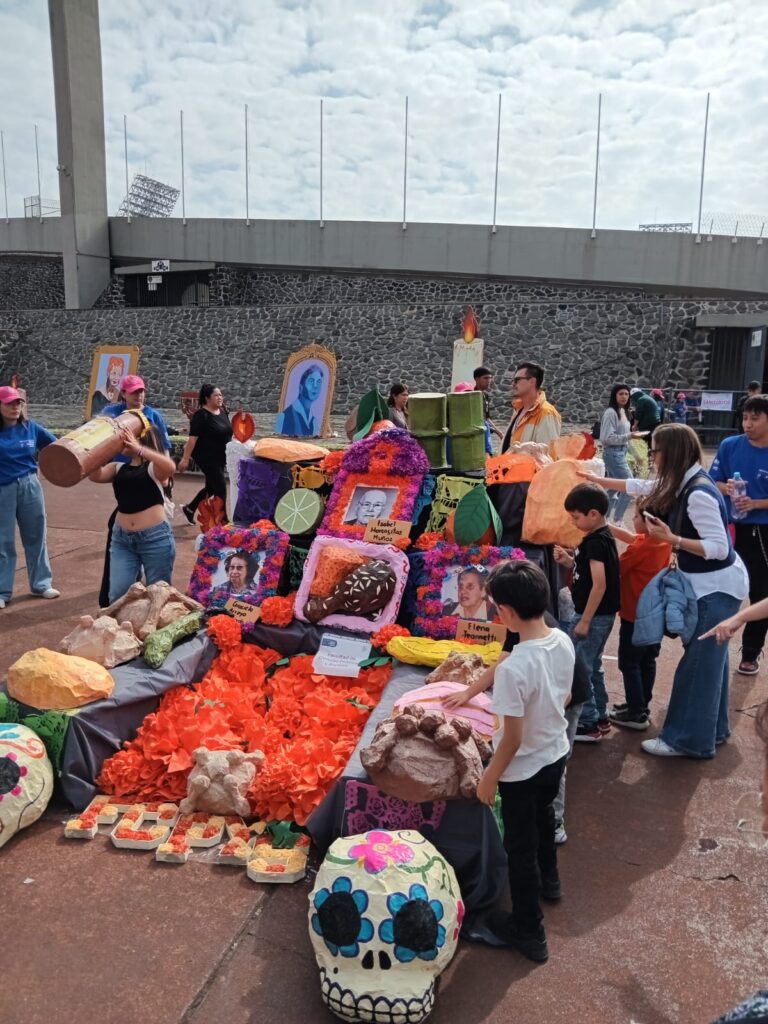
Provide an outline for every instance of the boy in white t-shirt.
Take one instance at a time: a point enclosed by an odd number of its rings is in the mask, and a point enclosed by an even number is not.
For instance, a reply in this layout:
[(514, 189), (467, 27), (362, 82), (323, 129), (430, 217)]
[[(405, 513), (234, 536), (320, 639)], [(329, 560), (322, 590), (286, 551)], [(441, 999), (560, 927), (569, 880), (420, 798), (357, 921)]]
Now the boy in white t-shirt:
[(554, 802), (569, 750), (565, 712), (572, 686), (575, 658), (573, 643), (563, 631), (548, 627), (543, 617), (551, 598), (545, 573), (530, 561), (504, 562), (491, 572), (487, 586), (506, 629), (519, 634), (520, 640), (506, 659), (496, 667), (492, 705), (501, 725), (493, 737), (494, 754), (478, 785), (477, 797), (492, 807), (499, 785), (512, 903), (512, 914), (494, 910), (487, 918), (488, 941), (498, 945), (512, 945), (530, 959), (542, 963), (549, 958), (539, 897), (556, 901), (561, 895), (555, 840)]

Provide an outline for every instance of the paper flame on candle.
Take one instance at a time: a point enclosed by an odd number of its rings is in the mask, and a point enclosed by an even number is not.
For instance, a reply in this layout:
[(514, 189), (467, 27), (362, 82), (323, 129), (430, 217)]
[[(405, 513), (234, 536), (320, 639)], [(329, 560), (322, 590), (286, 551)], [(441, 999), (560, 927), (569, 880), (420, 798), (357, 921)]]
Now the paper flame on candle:
[(465, 342), (469, 344), (474, 341), (477, 336), (479, 329), (479, 325), (473, 309), (469, 307), (463, 321), (463, 337)]
[(244, 412), (241, 408), (232, 418), (231, 423), (234, 437), (240, 442), (244, 443), (251, 438), (255, 431), (255, 422), (251, 414)]

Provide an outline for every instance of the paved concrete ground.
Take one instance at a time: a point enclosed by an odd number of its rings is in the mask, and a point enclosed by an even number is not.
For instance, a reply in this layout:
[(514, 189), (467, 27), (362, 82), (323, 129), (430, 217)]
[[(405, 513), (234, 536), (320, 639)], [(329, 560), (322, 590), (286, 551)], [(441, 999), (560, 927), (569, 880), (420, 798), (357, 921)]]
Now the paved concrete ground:
[[(705, 1024), (767, 981), (768, 853), (751, 850), (736, 837), (734, 808), (741, 794), (758, 791), (762, 754), (753, 730), (754, 708), (768, 696), (765, 674), (750, 679), (734, 675), (731, 701), (734, 736), (712, 762), (661, 761), (640, 753), (638, 734), (619, 732), (596, 747), (577, 746), (570, 770), (567, 818), (569, 840), (560, 857), (565, 897), (560, 905), (545, 911), (551, 960), (537, 968), (514, 953), (463, 944), (443, 978), (432, 1020), (436, 1024), (582, 1024)], [(327, 1023), (335, 1019), (322, 1005), (306, 923), (307, 894), (313, 881), (271, 889), (254, 885), (236, 871), (197, 860), (182, 866), (157, 865), (150, 854), (115, 850), (105, 836), (83, 845), (62, 839), (66, 808), (53, 806), (38, 824), (13, 839), (0, 853), (0, 901), (4, 952), (0, 1002), (1, 1024), (130, 1024), (152, 1020), (165, 1024)], [(105, 524), (111, 507), (111, 491), (86, 482), (67, 492), (46, 486), (55, 583), (64, 593), (57, 602), (29, 598), (21, 562), (14, 601), (0, 616), (0, 677), (17, 656), (35, 645), (55, 646), (81, 613), (94, 611), (102, 563)], [(660, 723), (680, 645), (665, 642), (653, 720)], [(181, 520), (176, 530), (178, 547), (175, 583), (183, 588), (189, 575), (195, 531)], [(610, 697), (619, 699), (621, 689), (615, 659), (606, 662)], [(195, 478), (180, 479), (176, 498), (186, 501), (198, 484)]]

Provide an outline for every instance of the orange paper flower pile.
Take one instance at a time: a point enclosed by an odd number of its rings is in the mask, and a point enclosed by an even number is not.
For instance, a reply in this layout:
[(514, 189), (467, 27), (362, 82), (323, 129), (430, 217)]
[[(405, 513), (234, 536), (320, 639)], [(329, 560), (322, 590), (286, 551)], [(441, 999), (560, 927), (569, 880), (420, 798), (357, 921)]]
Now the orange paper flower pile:
[(146, 718), (135, 739), (104, 763), (97, 785), (105, 793), (138, 802), (157, 799), (177, 801), (185, 795), (193, 751), (201, 745), (210, 749), (262, 750), (266, 756), (248, 795), (254, 813), (265, 819), (293, 820), (302, 825), (342, 771), (356, 745), (372, 707), (376, 705), (392, 671), (391, 664), (363, 669), (358, 679), (316, 675), (312, 668), (312, 655), (298, 655), (268, 677), (267, 669), (281, 659), (279, 653), (243, 643), (221, 652), (202, 681), (192, 688), (178, 687), (163, 696), (159, 710)]

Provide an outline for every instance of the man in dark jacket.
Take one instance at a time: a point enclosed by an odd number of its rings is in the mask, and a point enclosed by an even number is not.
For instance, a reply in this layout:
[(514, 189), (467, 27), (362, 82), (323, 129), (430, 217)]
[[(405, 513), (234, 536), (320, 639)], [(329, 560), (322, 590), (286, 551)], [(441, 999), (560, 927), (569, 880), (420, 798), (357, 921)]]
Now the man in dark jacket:
[(648, 432), (644, 439), (650, 447), (651, 436), (656, 427), (660, 424), (659, 408), (655, 400), (639, 388), (631, 388), (631, 400), (634, 410), (634, 430), (641, 432)]

